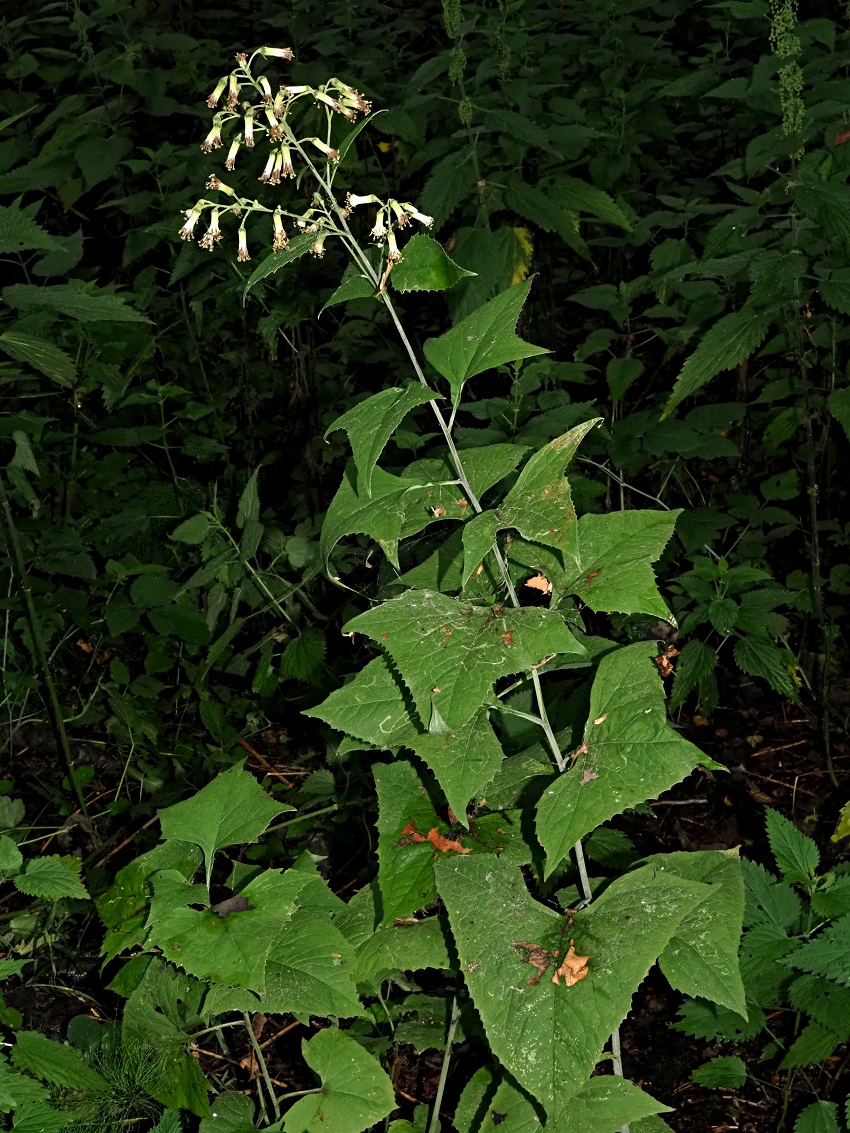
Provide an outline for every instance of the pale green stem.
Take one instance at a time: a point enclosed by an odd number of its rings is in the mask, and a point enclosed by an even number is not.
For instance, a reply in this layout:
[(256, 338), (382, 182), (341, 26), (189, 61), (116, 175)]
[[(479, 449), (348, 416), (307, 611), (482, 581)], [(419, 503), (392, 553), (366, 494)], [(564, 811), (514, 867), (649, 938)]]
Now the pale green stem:
[(438, 1133), (440, 1126), (440, 1111), (450, 1063), (452, 1046), (459, 1021), (460, 1009), (456, 994), (453, 998), (452, 1013), (446, 1039), (446, 1047), (428, 1133)]
[(265, 1058), (253, 1030), (249, 1013), (243, 1012), (243, 1020), (257, 1060), (260, 1067), (273, 1108), (275, 1119), (279, 1120), (281, 1115), (279, 1103), (271, 1082)]

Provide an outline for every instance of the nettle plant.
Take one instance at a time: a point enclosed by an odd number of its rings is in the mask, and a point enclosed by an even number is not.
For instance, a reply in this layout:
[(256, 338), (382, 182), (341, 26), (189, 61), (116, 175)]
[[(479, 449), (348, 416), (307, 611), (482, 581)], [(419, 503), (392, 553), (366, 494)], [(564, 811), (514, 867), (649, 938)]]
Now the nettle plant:
[[(388, 1067), (399, 1042), (446, 1052), (429, 1130), (438, 1130), (452, 1047), (463, 1035), (485, 1038), (491, 1055), (463, 1091), (452, 1122), (460, 1133), (500, 1124), (510, 1133), (543, 1125), (563, 1133), (663, 1130), (665, 1106), (622, 1077), (618, 1031), (638, 987), (655, 961), (676, 989), (747, 1017), (738, 957), (744, 910), (742, 873), (736, 852), (673, 853), (635, 862), (607, 821), (655, 797), (710, 760), (667, 723), (662, 679), (671, 663), (652, 640), (624, 645), (587, 631), (613, 612), (670, 618), (651, 569), (673, 532), (677, 512), (650, 510), (578, 515), (566, 470), (596, 420), (586, 421), (536, 451), (506, 442), (458, 451), (452, 431), (467, 381), (546, 351), (519, 338), (515, 329), (532, 280), (511, 287), (424, 346), (424, 364), (417, 356), (388, 291), (445, 290), (464, 274), (424, 232), (399, 247), (398, 230), (425, 219), (413, 206), (364, 194), (339, 203), (332, 186), (356, 131), (336, 141), (337, 123), (369, 107), (354, 89), (333, 79), (321, 88), (282, 87), (276, 95), (254, 64), (286, 50), (264, 48), (219, 83), (211, 103), (228, 93), (204, 148), (216, 148), (230, 122), (241, 130), (227, 153), (263, 132), (273, 155), (260, 178), (272, 184), (291, 167), (313, 194), (307, 210), (263, 205), (210, 178), (226, 203), (200, 201), (188, 214), (184, 235), (209, 211), (204, 246), (216, 247), (226, 213), (271, 215), (275, 234), (289, 216), (301, 231), (287, 247), (283, 235), (247, 282), (248, 288), (308, 250), (320, 256), (329, 238), (341, 240), (352, 260), (334, 300), (369, 296), (384, 304), (407, 352), (415, 381), (364, 398), (332, 425), (347, 434), (353, 455), (323, 523), (321, 550), (328, 576), (341, 584), (337, 544), (353, 534), (378, 544), (387, 562), (384, 590), (342, 630), (371, 652), (363, 669), (309, 713), (342, 734), (334, 758), (362, 758), (372, 765), (378, 808), (377, 876), (347, 903), (332, 892), (307, 853), (282, 870), (216, 854), (261, 839), (286, 806), (235, 765), (194, 796), (161, 812), (163, 842), (124, 868), (96, 905), (107, 927), (104, 961), (136, 951), (109, 986), (128, 998), (121, 1029), (124, 1044), (150, 1046), (167, 1069), (148, 1090), (176, 1116), (182, 1108), (201, 1116), (201, 1130), (357, 1133), (385, 1121), (397, 1107)], [(251, 1023), (258, 1013), (327, 1021), (302, 1048), (321, 1085), (291, 1094), (277, 1091)], [(229, 1027), (245, 1027), (256, 1054), (259, 1105), (226, 1088), (212, 1101), (192, 1049), (208, 1031), (225, 1041)], [(406, 415), (427, 407), (433, 415), (445, 448), (393, 474), (377, 462)], [(363, 251), (349, 225), (349, 210), (363, 202), (377, 207), (373, 251)], [(615, 877), (589, 877), (582, 840), (592, 860), (628, 870)], [(423, 1130), (426, 1113), (391, 1128)], [(444, 381), (452, 403), (448, 421), (439, 404)], [(25, 1049), (12, 1062), (37, 1076)], [(305, 108), (303, 132), (292, 124), (295, 106)]]

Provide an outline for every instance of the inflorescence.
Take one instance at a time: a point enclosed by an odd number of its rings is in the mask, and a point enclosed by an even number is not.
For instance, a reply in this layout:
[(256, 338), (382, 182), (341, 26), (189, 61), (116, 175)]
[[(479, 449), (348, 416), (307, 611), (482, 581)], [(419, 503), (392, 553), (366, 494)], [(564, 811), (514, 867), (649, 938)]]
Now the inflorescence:
[[(290, 48), (261, 47), (250, 56), (242, 52), (236, 55), (237, 67), (219, 80), (206, 102), (215, 111), (212, 126), (200, 147), (206, 154), (223, 147), (223, 135), (236, 123), (237, 129), (230, 139), (224, 169), (234, 171), (240, 148), (252, 149), (263, 135), (271, 147), (259, 181), (275, 187), (308, 171), (317, 175), (310, 156), (311, 148), (317, 151), (316, 160), (325, 160), (324, 189), (332, 184), (334, 167), (340, 159), (340, 152), (330, 144), (332, 116), (339, 114), (351, 122), (371, 112), (371, 103), (354, 88), (333, 77), (318, 87), (282, 84), (275, 94), (267, 77), (251, 73), (255, 59), (273, 57), (291, 61), (295, 56)], [(292, 218), (299, 233), (316, 234), (310, 250), (317, 257), (323, 256), (326, 239), (337, 232), (321, 197), (316, 195), (307, 211), (296, 213), (244, 198), (215, 174), (211, 174), (205, 186), (228, 200), (200, 200), (184, 213), (185, 222), (178, 233), (183, 240), (194, 239), (197, 224), (205, 212), (209, 214), (208, 227), (197, 243), (212, 252), (223, 239), (219, 220), (227, 213), (239, 219), (237, 260), (242, 263), (251, 259), (247, 240), (246, 219), (255, 212), (272, 215), (272, 250), (279, 253), (290, 247), (283, 217)], [(394, 230), (406, 227), (413, 219), (430, 228), (434, 220), (418, 211), (412, 204), (390, 200), (383, 202), (373, 194), (362, 196), (348, 193), (344, 207), (335, 209), (344, 221), (358, 205), (373, 204), (378, 206), (371, 237), (374, 242), (386, 244), (388, 267), (402, 260)], [(327, 110), (327, 142), (316, 136), (298, 138), (292, 126), (292, 107), (304, 98)], [(299, 157), (304, 164), (299, 174), (297, 168)]]

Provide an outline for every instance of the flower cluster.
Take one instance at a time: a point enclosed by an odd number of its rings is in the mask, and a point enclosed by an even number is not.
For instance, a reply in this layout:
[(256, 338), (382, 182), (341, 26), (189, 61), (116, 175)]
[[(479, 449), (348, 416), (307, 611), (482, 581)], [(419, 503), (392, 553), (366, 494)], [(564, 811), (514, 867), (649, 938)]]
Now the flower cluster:
[(386, 240), (388, 248), (388, 263), (398, 263), (403, 258), (398, 248), (394, 228), (405, 228), (413, 218), (426, 227), (433, 226), (433, 217), (423, 214), (410, 202), (400, 203), (393, 199), (383, 202), (375, 194), (359, 195), (348, 193), (343, 212), (346, 217), (358, 206), (368, 204), (378, 204), (374, 225), (370, 233), (372, 240), (379, 243)]

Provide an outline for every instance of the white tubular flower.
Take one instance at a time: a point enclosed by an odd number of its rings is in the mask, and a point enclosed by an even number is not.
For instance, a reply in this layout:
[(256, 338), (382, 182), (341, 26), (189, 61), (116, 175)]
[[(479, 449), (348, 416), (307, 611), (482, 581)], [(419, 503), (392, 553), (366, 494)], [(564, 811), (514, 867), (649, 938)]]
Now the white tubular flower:
[(289, 105), (289, 96), (286, 91), (285, 88), (281, 87), (273, 102), (273, 108), (275, 115), (278, 120), (282, 120), (285, 116)]
[(337, 100), (333, 98), (321, 89), (318, 89), (313, 92), (315, 99), (327, 105), (333, 110), (337, 112), (341, 112), (342, 108)]
[(266, 184), (270, 181), (274, 169), (276, 154), (273, 150), (269, 155), (267, 162), (262, 174), (257, 178)]
[(273, 102), (273, 97), (270, 85), (266, 76), (260, 76), (257, 80), (261, 88), (264, 98), (268, 102)]
[(232, 111), (237, 107), (239, 98), (239, 84), (235, 73), (231, 73), (229, 80), (229, 86), (227, 103), (228, 109)]
[(218, 104), (220, 97), (228, 83), (228, 78), (225, 76), (219, 80), (214, 89), (207, 99), (207, 106), (214, 109)]
[(240, 225), (238, 232), (238, 249), (237, 258), (238, 262), (245, 262), (250, 261), (251, 257), (247, 245), (247, 234), (244, 225)]
[(402, 228), (409, 224), (409, 217), (400, 204), (396, 201), (392, 199), (388, 201), (389, 208), (390, 207), (395, 215), (398, 226)]
[(379, 198), (375, 194), (361, 195), (352, 194), (351, 192), (347, 193), (345, 205), (349, 210), (363, 204), (374, 203), (381, 203)]
[(230, 171), (234, 170), (235, 166), (236, 157), (243, 141), (242, 134), (235, 137), (230, 146), (225, 164), (225, 168)]
[(213, 125), (207, 136), (201, 146), (202, 151), (208, 153), (214, 149), (221, 148), (222, 143), (221, 138), (221, 130), (220, 115), (217, 114), (214, 119)]
[(224, 193), (231, 198), (236, 196), (235, 190), (221, 181), (215, 174), (211, 174), (206, 183), (206, 188), (210, 190), (216, 190)]
[(414, 218), (426, 227), (431, 227), (434, 222), (434, 218), (418, 211), (413, 204), (406, 202), (401, 206), (410, 217)]
[(257, 53), (266, 57), (275, 57), (290, 60), (294, 60), (294, 51), (290, 48), (261, 47)]
[(273, 245), (273, 252), (279, 252), (285, 250), (288, 246), (288, 242), (287, 235), (284, 229), (282, 219), (279, 211), (275, 211), (273, 215), (274, 234)]
[(310, 249), (310, 253), (317, 258), (323, 258), (324, 254), (325, 254), (324, 243), (327, 237), (327, 233), (321, 233), (318, 237)]
[(291, 152), (290, 147), (286, 145), (282, 145), (280, 151), (282, 160), (281, 171), (281, 176), (287, 178), (295, 178), (295, 171), (291, 159)]
[(274, 185), (280, 184), (281, 177), (282, 155), (279, 148), (274, 157), (274, 166), (270, 177), (269, 178), (269, 184)]
[(290, 95), (296, 95), (308, 92), (312, 92), (313, 88), (306, 85), (284, 85), (281, 89), (285, 90)]
[(395, 264), (402, 261), (403, 257), (397, 246), (394, 232), (390, 229), (387, 236), (388, 248), (388, 263)]
[(199, 242), (199, 246), (209, 251), (213, 251), (217, 243), (221, 240), (222, 236), (218, 223), (221, 210), (216, 208), (212, 212), (209, 226), (207, 231)]
[(202, 207), (197, 204), (183, 213), (186, 219), (184, 224), (179, 231), (179, 235), (182, 240), (191, 240), (195, 226), (203, 211)]
[(328, 159), (332, 162), (337, 162), (339, 159), (339, 151), (329, 146), (316, 136), (312, 138), (306, 139), (318, 149), (325, 154)]
[(249, 108), (245, 113), (244, 126), (244, 141), (247, 148), (253, 148), (255, 144), (253, 131), (254, 125), (254, 121), (253, 108)]
[(280, 140), (282, 136), (274, 110), (272, 106), (266, 106), (264, 111), (268, 125), (268, 135), (270, 139), (276, 141)]
[(384, 207), (378, 210), (375, 223), (370, 233), (372, 240), (377, 241), (381, 241), (387, 234), (387, 229), (384, 223)]
[(332, 85), (338, 89), (342, 95), (341, 101), (346, 104), (358, 110), (365, 115), (371, 112), (372, 107), (372, 103), (361, 95), (356, 89), (351, 87), (337, 79), (332, 79), (328, 85)]

